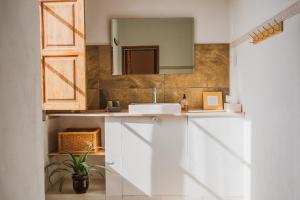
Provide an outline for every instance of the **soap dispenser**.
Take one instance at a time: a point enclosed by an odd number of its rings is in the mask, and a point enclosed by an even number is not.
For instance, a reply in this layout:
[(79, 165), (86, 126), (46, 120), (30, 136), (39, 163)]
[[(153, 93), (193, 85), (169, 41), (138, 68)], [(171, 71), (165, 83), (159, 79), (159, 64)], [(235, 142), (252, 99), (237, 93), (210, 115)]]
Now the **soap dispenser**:
[(186, 97), (186, 94), (184, 94), (182, 99), (181, 102), (180, 101), (182, 111), (188, 111), (188, 101)]

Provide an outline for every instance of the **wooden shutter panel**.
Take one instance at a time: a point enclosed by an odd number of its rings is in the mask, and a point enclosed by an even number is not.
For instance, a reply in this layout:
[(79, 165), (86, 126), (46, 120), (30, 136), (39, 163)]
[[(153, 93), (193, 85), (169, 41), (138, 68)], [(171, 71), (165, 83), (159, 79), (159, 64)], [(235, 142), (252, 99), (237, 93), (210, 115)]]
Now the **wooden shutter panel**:
[(86, 77), (85, 54), (85, 35), (84, 12), (84, 0), (40, 0), (40, 13), (41, 47), (42, 79), (43, 110), (86, 110)]

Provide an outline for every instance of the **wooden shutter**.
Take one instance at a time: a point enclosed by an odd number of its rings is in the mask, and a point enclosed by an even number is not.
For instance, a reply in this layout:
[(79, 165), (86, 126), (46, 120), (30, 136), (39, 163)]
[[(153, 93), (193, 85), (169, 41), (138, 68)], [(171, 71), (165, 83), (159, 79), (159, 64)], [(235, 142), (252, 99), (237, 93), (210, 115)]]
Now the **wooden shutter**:
[(41, 48), (42, 78), (42, 90), (43, 110), (86, 110), (86, 77), (85, 54), (85, 35), (84, 12), (84, 0), (40, 0), (40, 14)]

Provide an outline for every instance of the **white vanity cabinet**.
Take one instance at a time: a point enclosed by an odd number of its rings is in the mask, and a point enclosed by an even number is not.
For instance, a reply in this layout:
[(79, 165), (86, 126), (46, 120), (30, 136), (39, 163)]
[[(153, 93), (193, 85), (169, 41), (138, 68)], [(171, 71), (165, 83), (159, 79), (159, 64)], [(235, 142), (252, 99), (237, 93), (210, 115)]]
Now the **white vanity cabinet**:
[(185, 194), (185, 179), (184, 168), (187, 163), (187, 117), (167, 117), (155, 116), (153, 117), (107, 117), (105, 122), (106, 140), (106, 161), (114, 171), (113, 173), (107, 172), (107, 186), (106, 191), (108, 199), (126, 199), (130, 200), (139, 199), (160, 199), (163, 197), (169, 198), (173, 197), (180, 198)]
[(188, 150), (189, 154), (188, 173), (189, 179), (188, 183), (189, 197), (190, 200), (221, 200), (243, 200), (248, 199), (250, 190), (250, 141), (251, 141), (248, 123), (242, 118), (209, 118), (189, 117), (188, 122)]
[(106, 154), (105, 159), (106, 166), (109, 170), (106, 173), (106, 200), (121, 200), (123, 195), (122, 188), (122, 174), (121, 176), (122, 170), (122, 134), (121, 129), (122, 131), (121, 118), (119, 117), (105, 117), (105, 150)]
[(106, 191), (107, 199), (120, 200), (184, 200), (218, 200), (222, 199), (227, 200), (234, 200), (245, 199), (249, 191), (248, 178), (250, 171), (249, 157), (250, 139), (245, 128), (244, 118), (225, 118), (178, 116), (158, 116), (152, 117), (106, 117), (105, 122), (105, 131), (106, 163), (113, 172), (106, 172)]
[(187, 117), (131, 117), (122, 119), (122, 152), (123, 156), (122, 160), (123, 190), (123, 195), (128, 199), (132, 199), (133, 196), (150, 196), (154, 197), (161, 196), (180, 196), (185, 193), (184, 188), (184, 168), (187, 163)]

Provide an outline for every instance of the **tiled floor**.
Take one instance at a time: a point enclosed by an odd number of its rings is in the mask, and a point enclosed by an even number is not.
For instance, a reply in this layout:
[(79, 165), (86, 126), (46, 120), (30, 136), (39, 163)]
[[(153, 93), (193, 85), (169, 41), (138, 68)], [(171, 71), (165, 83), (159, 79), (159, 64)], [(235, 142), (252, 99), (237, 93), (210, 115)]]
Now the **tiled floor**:
[(74, 193), (72, 186), (72, 181), (70, 180), (66, 180), (66, 181), (63, 188), (63, 192), (61, 194), (58, 189), (58, 184), (55, 185), (49, 189), (46, 194), (46, 200), (105, 200), (105, 185), (104, 180), (95, 179), (90, 181), (90, 186), (88, 192), (84, 194), (78, 194)]

